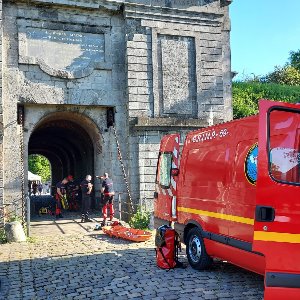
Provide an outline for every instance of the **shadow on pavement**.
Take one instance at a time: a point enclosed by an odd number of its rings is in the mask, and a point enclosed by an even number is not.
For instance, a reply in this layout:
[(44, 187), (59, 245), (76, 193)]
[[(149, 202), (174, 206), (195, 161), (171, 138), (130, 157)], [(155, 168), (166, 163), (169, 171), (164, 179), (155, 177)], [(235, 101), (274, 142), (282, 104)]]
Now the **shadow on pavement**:
[[(108, 237), (100, 233), (90, 235), (86, 237), (72, 237), (67, 243), (58, 241), (53, 244), (44, 241), (24, 247), (29, 251), (35, 251), (35, 259), (14, 260), (0, 263), (0, 276), (2, 283), (0, 294), (0, 299), (82, 299), (86, 297), (90, 299), (152, 299), (156, 297), (160, 299), (223, 299), (227, 298), (248, 300), (263, 299), (263, 277), (236, 267), (226, 263), (217, 262), (207, 271), (197, 271), (188, 266), (186, 269), (176, 269), (168, 271), (160, 269), (156, 266), (155, 251), (152, 242), (147, 244), (138, 244)], [(185, 255), (181, 253), (180, 260), (187, 264)], [(56, 247), (61, 247), (60, 252)]]

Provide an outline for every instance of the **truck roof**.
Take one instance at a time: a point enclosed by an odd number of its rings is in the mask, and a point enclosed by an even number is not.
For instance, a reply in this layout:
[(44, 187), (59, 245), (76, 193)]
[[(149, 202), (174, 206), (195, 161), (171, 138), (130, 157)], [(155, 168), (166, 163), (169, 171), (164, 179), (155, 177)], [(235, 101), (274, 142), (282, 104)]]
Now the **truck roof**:
[(220, 142), (225, 136), (239, 135), (238, 139), (242, 140), (250, 138), (248, 134), (250, 129), (253, 139), (258, 133), (258, 115), (259, 114), (255, 115), (222, 123), (206, 127), (191, 131), (186, 135), (185, 142), (186, 143), (190, 141), (194, 143), (211, 142), (219, 140)]

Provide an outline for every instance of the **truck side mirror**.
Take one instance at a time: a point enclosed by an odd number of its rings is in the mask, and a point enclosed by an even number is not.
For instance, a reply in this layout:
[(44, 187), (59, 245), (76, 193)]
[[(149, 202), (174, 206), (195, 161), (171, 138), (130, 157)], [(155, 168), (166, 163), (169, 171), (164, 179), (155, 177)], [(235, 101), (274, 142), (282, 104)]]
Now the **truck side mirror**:
[(179, 172), (179, 169), (177, 168), (172, 168), (171, 171), (171, 175), (174, 176), (178, 176)]

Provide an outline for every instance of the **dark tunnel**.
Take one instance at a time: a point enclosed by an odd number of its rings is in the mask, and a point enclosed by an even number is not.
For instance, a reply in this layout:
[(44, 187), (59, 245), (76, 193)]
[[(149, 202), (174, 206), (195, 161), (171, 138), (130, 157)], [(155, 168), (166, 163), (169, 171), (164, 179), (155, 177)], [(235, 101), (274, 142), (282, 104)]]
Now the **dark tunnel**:
[(35, 154), (39, 154), (45, 156), (51, 164), (52, 176), (52, 186), (53, 186), (69, 174), (73, 175), (75, 179), (82, 180), (88, 174), (94, 174), (94, 154), (93, 143), (89, 135), (84, 128), (75, 122), (69, 120), (59, 119), (54, 120), (46, 120), (38, 125), (33, 132), (29, 140), (28, 155)]

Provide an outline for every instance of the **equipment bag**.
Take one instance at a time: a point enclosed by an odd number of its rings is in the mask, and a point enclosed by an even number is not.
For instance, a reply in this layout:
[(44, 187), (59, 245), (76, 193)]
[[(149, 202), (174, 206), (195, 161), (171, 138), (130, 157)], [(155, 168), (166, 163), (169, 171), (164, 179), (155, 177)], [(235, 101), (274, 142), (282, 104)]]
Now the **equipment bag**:
[(156, 250), (156, 254), (157, 266), (163, 269), (171, 269), (175, 268), (178, 264), (178, 250), (180, 246), (180, 243), (178, 239), (178, 235), (174, 229), (167, 225), (163, 225), (157, 229), (156, 234), (155, 240)]

